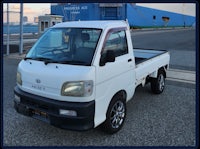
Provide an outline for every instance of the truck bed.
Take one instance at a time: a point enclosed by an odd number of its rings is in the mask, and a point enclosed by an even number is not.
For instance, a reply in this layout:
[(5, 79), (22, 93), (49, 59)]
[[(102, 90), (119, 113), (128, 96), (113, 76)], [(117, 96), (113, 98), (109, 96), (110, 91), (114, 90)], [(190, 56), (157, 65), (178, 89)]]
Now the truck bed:
[(164, 66), (168, 65), (169, 59), (169, 52), (164, 50), (154, 50), (148, 49), (150, 50), (144, 49), (133, 49), (135, 58), (135, 62), (136, 68), (135, 66), (136, 78), (136, 84), (138, 85), (142, 83), (145, 80), (146, 76), (150, 75), (157, 71), (159, 69), (157, 68), (166, 67)]
[(137, 65), (150, 59), (165, 53), (169, 51), (162, 50), (158, 50), (146, 49), (133, 49), (135, 58), (135, 64)]

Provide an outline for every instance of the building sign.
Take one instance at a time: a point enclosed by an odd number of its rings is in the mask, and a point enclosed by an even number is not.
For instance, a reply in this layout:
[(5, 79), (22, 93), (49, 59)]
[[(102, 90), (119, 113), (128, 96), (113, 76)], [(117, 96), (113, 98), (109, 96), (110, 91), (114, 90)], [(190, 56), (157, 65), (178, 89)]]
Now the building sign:
[(82, 4), (67, 4), (63, 6), (64, 19), (65, 21), (68, 20), (74, 21), (75, 20), (82, 20), (82, 14), (87, 15), (89, 7), (89, 6)]
[(87, 10), (88, 8), (88, 6), (66, 6), (65, 5), (64, 10), (72, 11), (76, 11)]

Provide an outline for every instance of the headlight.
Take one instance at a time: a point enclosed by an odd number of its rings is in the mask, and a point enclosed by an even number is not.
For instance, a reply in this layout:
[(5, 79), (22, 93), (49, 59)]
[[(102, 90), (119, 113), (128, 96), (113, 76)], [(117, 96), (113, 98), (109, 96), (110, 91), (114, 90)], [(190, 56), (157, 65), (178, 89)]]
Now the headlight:
[(17, 79), (17, 83), (20, 85), (22, 85), (21, 74), (20, 72), (17, 72), (17, 77), (16, 75)]
[(68, 96), (83, 97), (87, 97), (91, 95), (93, 91), (93, 81), (91, 80), (89, 81), (83, 81), (71, 82), (67, 82), (63, 84), (61, 91), (61, 95), (64, 96)]

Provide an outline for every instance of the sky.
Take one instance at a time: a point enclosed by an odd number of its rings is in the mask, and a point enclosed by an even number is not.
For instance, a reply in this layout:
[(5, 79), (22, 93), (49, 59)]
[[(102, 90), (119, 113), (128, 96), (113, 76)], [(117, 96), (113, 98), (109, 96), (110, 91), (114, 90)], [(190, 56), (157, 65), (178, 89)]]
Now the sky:
[(170, 3), (172, 4), (168, 3), (144, 3), (146, 4), (142, 3), (144, 4), (140, 3), (137, 3), (137, 5), (146, 7), (153, 8), (157, 9), (164, 10), (172, 12), (181, 13), (179, 14), (184, 14), (192, 16), (195, 16), (196, 14), (196, 4), (194, 3), (172, 3), (174, 4)]
[[(34, 22), (34, 17), (37, 17), (41, 15), (50, 14), (50, 3), (25, 3), (23, 4), (24, 10), (23, 15), (28, 17), (28, 22)], [(13, 13), (11, 12), (9, 16), (9, 18), (10, 22), (19, 22), (19, 17), (20, 17), (19, 13), (16, 13), (20, 11), (20, 4), (18, 3), (11, 3), (13, 4), (9, 4), (9, 11), (14, 11)], [(6, 12), (7, 10), (7, 3), (3, 5), (3, 11)], [(8, 21), (6, 19), (6, 13), (4, 13), (4, 22)]]
[[(135, 3), (137, 4), (135, 5), (148, 7), (161, 10), (165, 10), (167, 11), (174, 12), (182, 14), (190, 15), (191, 16), (195, 16), (196, 12), (196, 4), (194, 3), (155, 3)], [(28, 18), (28, 22), (32, 22), (34, 21), (34, 17), (38, 17), (38, 16), (46, 14), (50, 14), (50, 8), (51, 4), (49, 3), (24, 3), (23, 8), (24, 6), (24, 16), (27, 16)], [(10, 13), (10, 22), (19, 22), (19, 13), (16, 13), (20, 11), (20, 4), (14, 3), (10, 4), (9, 5), (9, 11), (14, 11), (15, 13)], [(3, 11), (5, 12), (7, 9), (7, 3), (3, 5)], [(6, 13), (4, 13), (4, 22), (6, 22)]]

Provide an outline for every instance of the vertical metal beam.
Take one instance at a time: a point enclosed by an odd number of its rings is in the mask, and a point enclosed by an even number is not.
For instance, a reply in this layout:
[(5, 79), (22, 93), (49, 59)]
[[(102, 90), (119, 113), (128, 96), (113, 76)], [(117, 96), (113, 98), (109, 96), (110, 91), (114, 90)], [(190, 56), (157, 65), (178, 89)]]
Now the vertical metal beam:
[(184, 9), (184, 2), (182, 5), (182, 9), (183, 21), (183, 25), (184, 29), (186, 25), (185, 22), (185, 16), (184, 12), (185, 14)]
[(9, 41), (10, 40), (9, 37), (10, 39), (9, 35), (10, 37), (9, 33), (10, 35), (9, 30), (9, 5), (7, 2), (7, 50), (6, 54), (9, 55), (10, 54)]
[(23, 52), (23, 3), (20, 3), (20, 41), (19, 50), (19, 54), (22, 54)]

